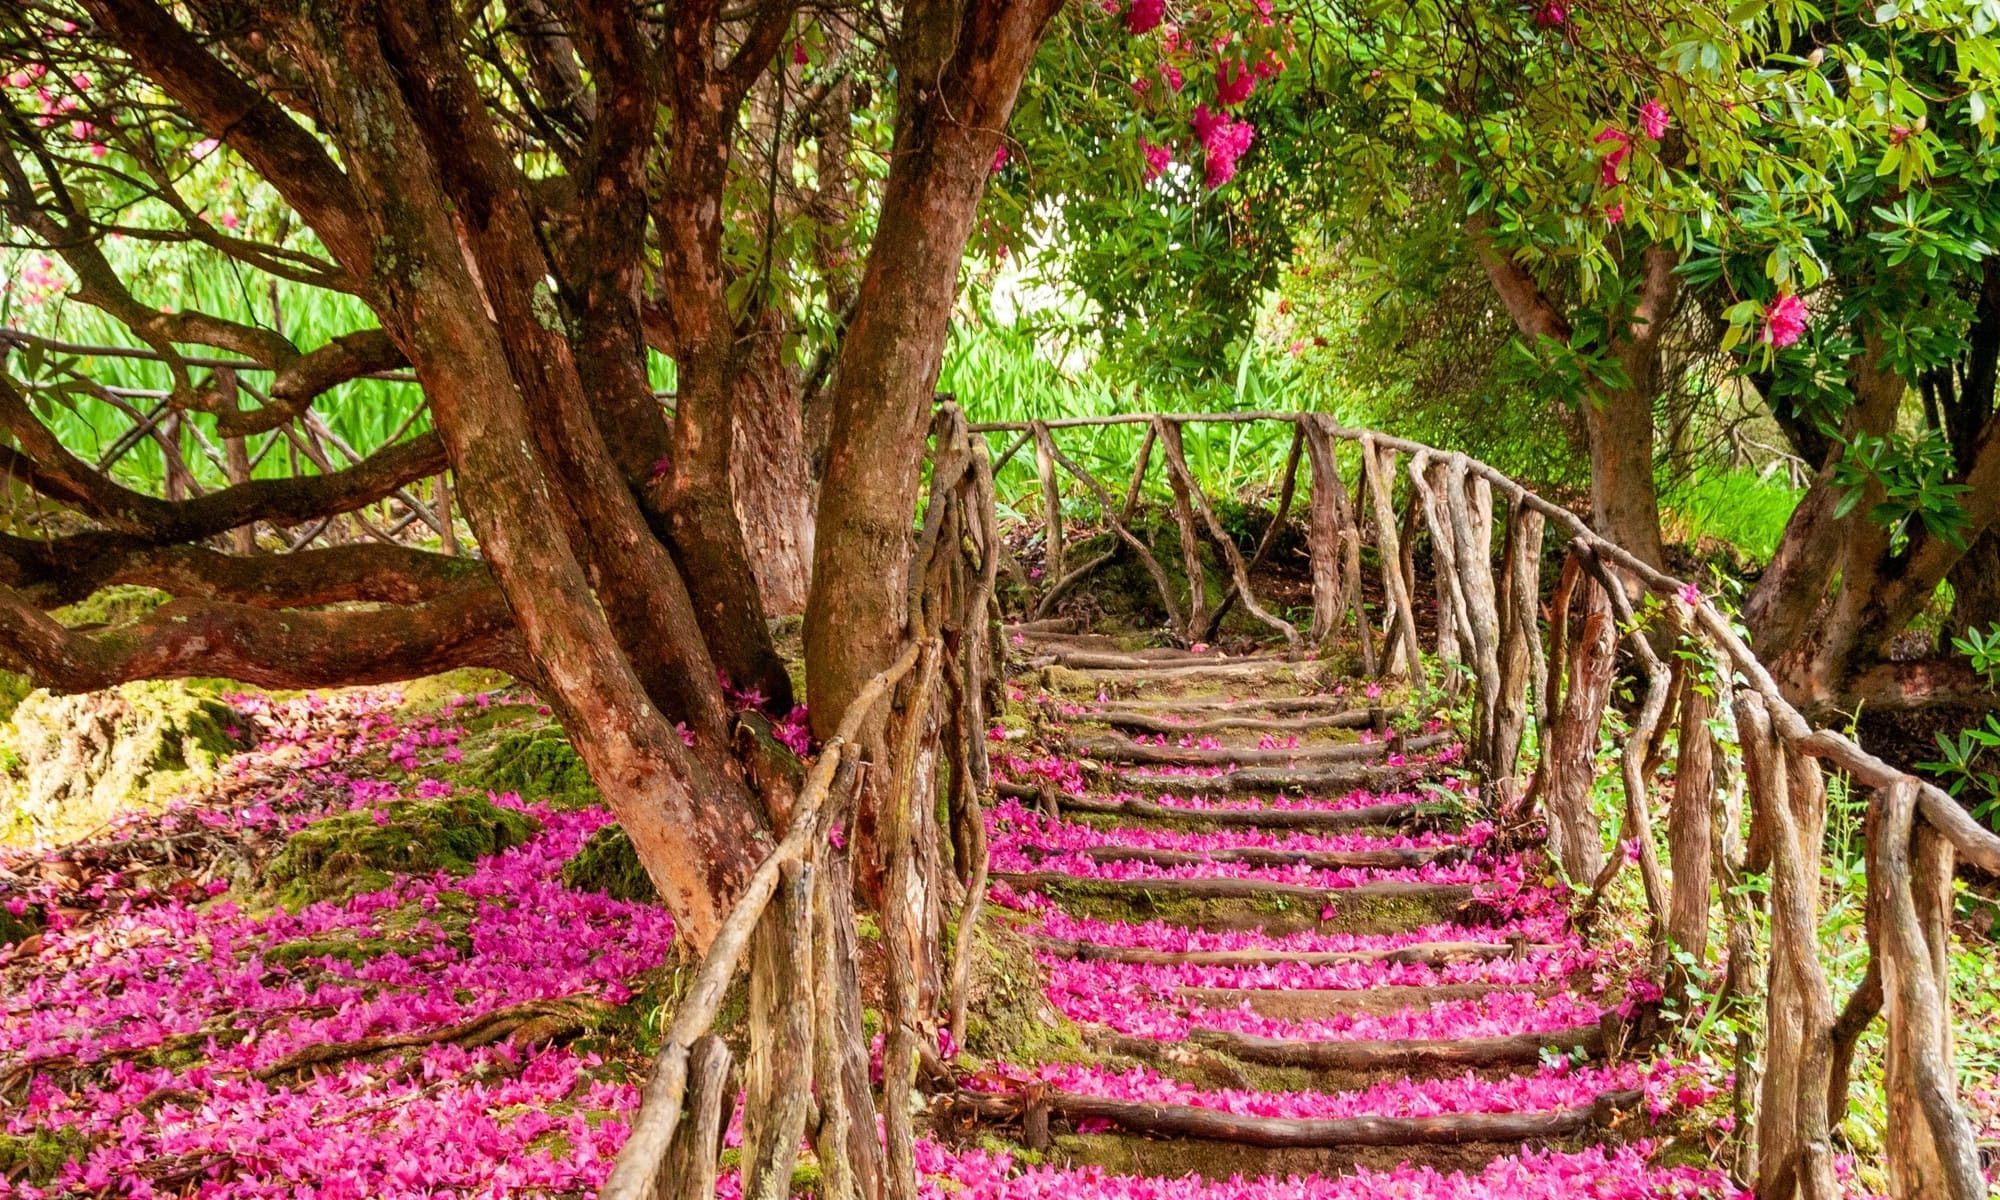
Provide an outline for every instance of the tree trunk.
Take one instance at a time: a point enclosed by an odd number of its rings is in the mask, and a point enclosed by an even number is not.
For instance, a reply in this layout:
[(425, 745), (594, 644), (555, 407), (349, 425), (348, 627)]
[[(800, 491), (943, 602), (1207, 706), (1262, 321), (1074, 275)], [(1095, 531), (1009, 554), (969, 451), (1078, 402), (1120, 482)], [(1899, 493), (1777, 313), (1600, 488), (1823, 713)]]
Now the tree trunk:
[[(1745, 620), (1760, 656), (1769, 664), (1785, 656), (1808, 631), (1813, 616), (1824, 602), (1840, 561), (1842, 542), (1850, 525), (1866, 519), (1860, 510), (1844, 518), (1834, 516), (1845, 490), (1834, 483), (1835, 458), (1818, 464), (1815, 479), (1792, 513), (1773, 557), (1744, 606)], [(1850, 370), (1850, 384), (1856, 399), (1843, 423), (1843, 442), (1857, 435), (1879, 436), (1892, 427), (1907, 386), (1900, 375), (1885, 365), (1886, 345), (1871, 331), (1862, 354)]]
[(945, 4), (914, 17), (901, 45), (897, 137), (877, 226), (891, 233), (874, 240), (828, 399), (831, 433), (816, 522), (812, 589), (806, 612), (806, 654), (816, 732), (825, 736), (865, 681), (892, 661), (904, 638), (911, 531), (926, 430), (958, 286), (961, 262), (1001, 133), (1055, 4), (1050, 0), (967, 0), (962, 13)]
[(735, 507), (767, 617), (794, 616), (805, 611), (813, 557), (815, 488), (796, 374), (785, 359), (784, 337), (773, 310), (768, 310), (744, 351), (735, 395), (731, 476)]
[(1594, 529), (1652, 566), (1664, 562), (1653, 461), (1654, 441), (1653, 399), (1659, 382), (1657, 349), (1625, 356), (1643, 362), (1644, 375), (1631, 388), (1612, 391), (1584, 402), (1591, 457), (1591, 498)]

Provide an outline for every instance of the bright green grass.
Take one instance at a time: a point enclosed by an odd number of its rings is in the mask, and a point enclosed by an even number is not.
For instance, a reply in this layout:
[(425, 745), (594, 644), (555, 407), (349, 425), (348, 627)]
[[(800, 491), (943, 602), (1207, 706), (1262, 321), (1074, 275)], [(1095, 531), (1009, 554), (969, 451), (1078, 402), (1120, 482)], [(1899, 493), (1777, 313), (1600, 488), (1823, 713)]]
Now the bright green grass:
[(1800, 495), (1779, 474), (1766, 477), (1748, 469), (1699, 468), (1686, 479), (1665, 487), (1661, 497), (1662, 521), (1669, 539), (1695, 544), (1708, 537), (1727, 542), (1758, 563), (1770, 560)]

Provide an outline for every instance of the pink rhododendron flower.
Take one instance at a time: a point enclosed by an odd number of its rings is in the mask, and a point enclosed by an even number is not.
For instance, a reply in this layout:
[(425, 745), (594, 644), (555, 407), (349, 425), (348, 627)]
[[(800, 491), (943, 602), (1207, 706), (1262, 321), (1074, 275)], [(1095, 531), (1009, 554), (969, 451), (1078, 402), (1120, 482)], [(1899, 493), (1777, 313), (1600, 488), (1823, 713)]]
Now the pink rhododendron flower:
[(1254, 92), (1258, 77), (1239, 60), (1226, 60), (1218, 64), (1216, 71), (1216, 96), (1218, 104), (1225, 108), (1233, 108), (1245, 102)]
[(1697, 607), (1702, 601), (1702, 594), (1699, 588), (1693, 583), (1687, 583), (1682, 585), (1678, 592), (1679, 599), (1690, 608)]
[(1665, 107), (1659, 100), (1649, 98), (1639, 107), (1639, 122), (1642, 132), (1650, 139), (1657, 141), (1663, 137), (1669, 125), (1669, 116)]
[(1622, 202), (1616, 202), (1605, 206), (1603, 211), (1606, 220), (1609, 224), (1618, 225), (1623, 223), (1625, 216), (1625, 209)]
[(1168, 147), (1150, 142), (1146, 138), (1140, 137), (1140, 146), (1145, 162), (1145, 178), (1149, 181), (1158, 177), (1172, 161), (1172, 152)]
[(1235, 176), (1239, 158), (1248, 150), (1255, 132), (1251, 125), (1210, 109), (1205, 105), (1197, 105), (1189, 122), (1205, 151), (1205, 184), (1211, 189), (1220, 188)]
[(998, 172), (1006, 166), (1010, 158), (1010, 153), (1006, 143), (997, 144), (990, 171)]
[(1600, 163), (1600, 182), (1605, 186), (1615, 185), (1620, 179), (1620, 168), (1630, 154), (1631, 140), (1628, 134), (1614, 127), (1606, 127), (1593, 139), (1596, 144), (1610, 144), (1611, 148)]
[(1125, 13), (1124, 23), (1129, 34), (1142, 35), (1159, 26), (1164, 18), (1164, 0), (1133, 0)]
[(1544, 29), (1553, 29), (1563, 27), (1568, 21), (1568, 6), (1560, 0), (1548, 0), (1535, 8), (1533, 18), (1537, 27)]
[(1781, 349), (1792, 345), (1799, 341), (1807, 326), (1807, 311), (1801, 298), (1786, 290), (1765, 307), (1763, 314), (1764, 326), (1762, 341), (1775, 348)]

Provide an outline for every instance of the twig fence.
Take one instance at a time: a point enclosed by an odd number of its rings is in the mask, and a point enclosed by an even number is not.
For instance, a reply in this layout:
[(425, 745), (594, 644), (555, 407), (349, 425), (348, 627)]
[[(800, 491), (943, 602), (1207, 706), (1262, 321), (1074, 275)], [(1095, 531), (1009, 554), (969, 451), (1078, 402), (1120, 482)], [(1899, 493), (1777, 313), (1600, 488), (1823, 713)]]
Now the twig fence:
[[(1246, 412), (1221, 414), (1140, 414), (973, 425), (973, 433), (1006, 437), (995, 469), (1031, 447), (1040, 484), (1048, 585), (1034, 601), (1040, 616), (1125, 546), (1151, 576), (1173, 633), (1186, 643), (1211, 640), (1232, 603), (1281, 636), (1294, 653), (1323, 653), (1352, 636), (1365, 672), (1426, 688), (1425, 652), (1442, 665), (1445, 689), (1471, 688), (1468, 756), (1507, 825), (1545, 824), (1549, 850), (1582, 887), (1587, 920), (1627, 859), (1607, 855), (1589, 802), (1599, 738), (1621, 652), (1645, 687), (1620, 756), (1625, 798), (1618, 844), (1634, 847), (1650, 916), (1655, 972), (1674, 990), (1703, 973), (1716, 894), (1728, 951), (1715, 1003), (1762, 1014), (1763, 1046), (1738, 1042), (1739, 1172), (1764, 1200), (1835, 1197), (1832, 1137), (1847, 1108), (1848, 1079), (1859, 1035), (1879, 1013), (1887, 1016), (1886, 1083), (1894, 1113), (1884, 1153), (1892, 1197), (1976, 1200), (1985, 1195), (1971, 1124), (1957, 1101), (1951, 1055), (1948, 965), (1952, 874), (1958, 859), (2000, 875), (2000, 841), (1940, 789), (1881, 760), (1842, 733), (1815, 727), (1793, 706), (1726, 616), (1691, 587), (1598, 535), (1581, 519), (1477, 459), (1375, 432), (1344, 428), (1322, 413)], [(1289, 424), (1292, 436), (1274, 523), (1246, 562), (1186, 463), (1183, 428), (1200, 422)], [(1817, 943), (1829, 768), (1872, 794), (1866, 830), (1870, 964), (1864, 984), (1837, 1008)], [(1307, 633), (1259, 602), (1251, 581), (1297, 498), (1299, 464), (1307, 466), (1305, 521), (1313, 592)], [(1116, 424), (1143, 425), (1143, 439), (1125, 495), (1116, 497), (1057, 444), (1058, 431)], [(1133, 521), (1155, 449), (1162, 460), (1186, 583), (1178, 590)], [(1062, 472), (1084, 488), (1119, 545), (1082, 563), (1070, 563)], [(1754, 903), (1741, 880), (1769, 874), (1769, 964), (1758, 972)], [(1427, 647), (1418, 633), (1418, 542), (1428, 548), (1436, 631)], [(1664, 859), (1652, 831), (1653, 782), (1670, 763), (1673, 781)], [(1228, 570), (1225, 595), (1208, 597), (1202, 571), (1204, 543)], [(1516, 786), (1531, 714), (1539, 753), (1525, 788)], [(1739, 762), (1712, 732), (1719, 716), (1737, 731)], [(1372, 567), (1382, 599), (1371, 612), (1361, 584)]]

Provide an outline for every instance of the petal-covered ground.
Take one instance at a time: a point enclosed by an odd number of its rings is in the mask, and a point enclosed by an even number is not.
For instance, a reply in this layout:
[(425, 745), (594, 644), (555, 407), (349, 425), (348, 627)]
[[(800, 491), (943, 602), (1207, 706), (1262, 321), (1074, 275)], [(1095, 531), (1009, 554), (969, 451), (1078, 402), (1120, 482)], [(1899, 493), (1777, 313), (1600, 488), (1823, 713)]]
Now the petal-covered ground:
[[(673, 925), (664, 910), (563, 886), (560, 867), (609, 817), (602, 809), (564, 810), (502, 794), (494, 801), (532, 816), (539, 829), (523, 843), (478, 861), (469, 874), (403, 875), (382, 888), (289, 911), (243, 912), (221, 882), (160, 892), (99, 879), (97, 905), (79, 911), (54, 883), (18, 891), (7, 900), (51, 911), (37, 952), (7, 968), (0, 1017), (1, 1130), (14, 1150), (34, 1147), (63, 1161), (39, 1185), (0, 1177), (0, 1196), (78, 1195), (338, 1198), (575, 1195), (595, 1187), (621, 1142), (637, 1091), (581, 1040), (526, 1050), (510, 1037), (530, 1021), (632, 1020), (620, 1007), (668, 957)], [(385, 814), (388, 803), (452, 791), (443, 774), (459, 757), (458, 708), (478, 712), (490, 697), (412, 721), (401, 717), (388, 694), (355, 693), (276, 705), (244, 700), (263, 727), (260, 749), (235, 761), (238, 779), (265, 778), (228, 807), (193, 803), (117, 832), (130, 838), (211, 830), (239, 840), (296, 828), (335, 811)], [(37, 856), (10, 855), (9, 877), (32, 878)], [(498, 1041), (473, 1027), (497, 1019)], [(303, 1053), (326, 1061), (288, 1070)]]

